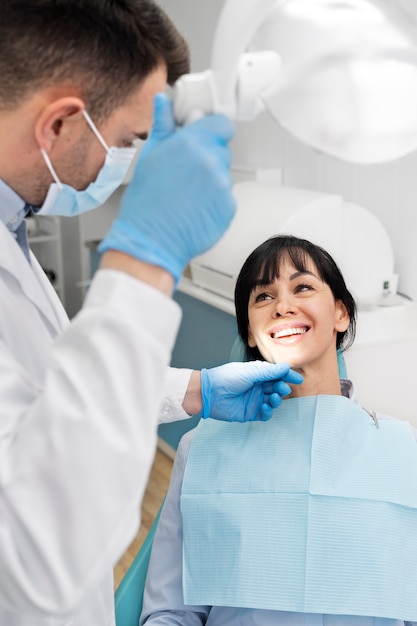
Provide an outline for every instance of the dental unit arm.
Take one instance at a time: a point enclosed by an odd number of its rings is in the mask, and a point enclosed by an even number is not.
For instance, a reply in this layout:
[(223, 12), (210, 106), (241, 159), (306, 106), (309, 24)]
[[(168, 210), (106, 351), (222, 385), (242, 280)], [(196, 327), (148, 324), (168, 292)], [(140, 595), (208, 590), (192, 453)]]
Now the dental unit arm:
[(346, 161), (360, 163), (379, 163), (402, 157), (417, 149), (417, 28), (411, 19), (401, 13), (400, 8), (384, 0), (226, 0), (215, 33), (210, 69), (200, 73), (186, 75), (177, 81), (174, 90), (174, 109), (177, 122), (182, 125), (209, 113), (222, 113), (237, 121), (250, 121), (266, 110), (285, 128), (303, 142), (320, 151)]

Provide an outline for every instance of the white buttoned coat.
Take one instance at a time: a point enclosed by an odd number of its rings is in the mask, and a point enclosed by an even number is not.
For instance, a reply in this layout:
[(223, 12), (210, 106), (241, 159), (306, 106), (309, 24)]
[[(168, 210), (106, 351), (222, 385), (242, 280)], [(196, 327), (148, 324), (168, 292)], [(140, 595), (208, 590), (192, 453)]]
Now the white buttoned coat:
[[(177, 405), (188, 381), (189, 371), (172, 372), (177, 390), (170, 390), (167, 370), (180, 319), (180, 308), (170, 299), (148, 286), (120, 272), (101, 270), (96, 274), (81, 312), (70, 323), (56, 294), (33, 255), (30, 266), (19, 247), (4, 225), (0, 222), (0, 625), (6, 626), (109, 626), (114, 624), (112, 568), (137, 531), (141, 501), (155, 451), (157, 417), (163, 396), (171, 393)], [(173, 411), (171, 417), (180, 417), (181, 409)]]

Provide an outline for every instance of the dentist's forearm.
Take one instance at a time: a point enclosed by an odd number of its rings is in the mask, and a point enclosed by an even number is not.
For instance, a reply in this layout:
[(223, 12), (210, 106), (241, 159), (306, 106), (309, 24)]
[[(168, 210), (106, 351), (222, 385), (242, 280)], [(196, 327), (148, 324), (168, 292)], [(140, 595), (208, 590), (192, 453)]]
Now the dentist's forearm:
[(189, 383), (184, 398), (182, 405), (183, 409), (190, 415), (195, 415), (201, 412), (202, 407), (201, 384), (201, 375), (200, 371), (193, 371), (190, 377)]
[(109, 269), (123, 272), (157, 289), (168, 296), (172, 296), (174, 289), (174, 279), (170, 273), (164, 269), (158, 266), (146, 263), (118, 250), (108, 250), (102, 256), (100, 265), (100, 269)]

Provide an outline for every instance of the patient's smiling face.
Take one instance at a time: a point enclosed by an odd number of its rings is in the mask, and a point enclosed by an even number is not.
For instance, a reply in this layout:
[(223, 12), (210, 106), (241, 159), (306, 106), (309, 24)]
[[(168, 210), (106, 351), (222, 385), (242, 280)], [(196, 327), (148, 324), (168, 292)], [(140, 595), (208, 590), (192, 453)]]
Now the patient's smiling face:
[(298, 271), (289, 258), (284, 258), (281, 262), (278, 276), (269, 285), (256, 285), (250, 295), (248, 306), (249, 330), (248, 343), (251, 348), (257, 346), (264, 359), (271, 362), (286, 362), (305, 375), (311, 373), (324, 375), (333, 370), (336, 362), (336, 333), (345, 331), (349, 324), (349, 317), (342, 301), (336, 301), (330, 288), (320, 277), (314, 262), (308, 258), (304, 271)]

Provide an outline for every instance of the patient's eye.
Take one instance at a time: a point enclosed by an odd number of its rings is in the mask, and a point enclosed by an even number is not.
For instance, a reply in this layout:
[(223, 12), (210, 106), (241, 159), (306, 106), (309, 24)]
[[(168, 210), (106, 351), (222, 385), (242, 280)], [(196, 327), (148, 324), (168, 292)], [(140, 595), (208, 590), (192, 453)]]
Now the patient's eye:
[(255, 294), (254, 295), (254, 301), (255, 303), (262, 302), (268, 300), (272, 298), (271, 294), (270, 294), (266, 292), (259, 292)]
[(297, 293), (301, 293), (310, 291), (314, 291), (314, 287), (312, 284), (308, 283), (300, 283), (294, 288), (294, 292)]

